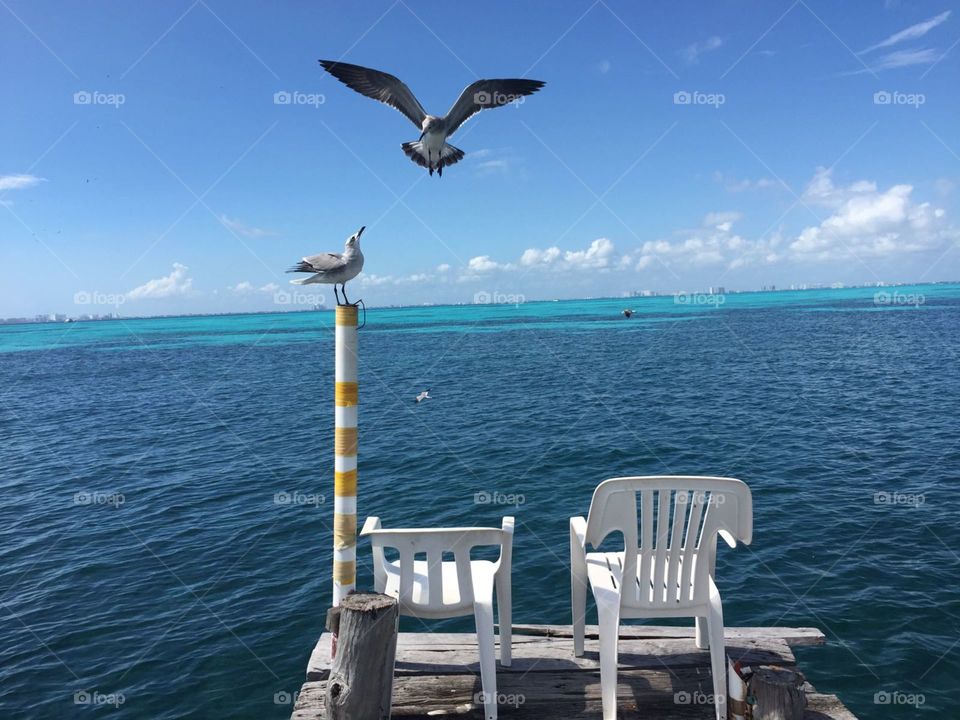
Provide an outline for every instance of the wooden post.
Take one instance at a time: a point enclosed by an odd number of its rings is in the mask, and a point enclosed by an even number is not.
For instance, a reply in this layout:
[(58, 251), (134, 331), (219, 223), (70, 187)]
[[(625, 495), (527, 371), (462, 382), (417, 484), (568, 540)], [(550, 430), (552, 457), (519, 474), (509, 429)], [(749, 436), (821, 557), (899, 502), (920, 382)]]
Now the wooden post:
[(390, 715), (399, 612), (396, 598), (377, 593), (353, 593), (341, 599), (340, 604), (332, 622), (338, 624), (337, 651), (332, 663), (326, 690), (326, 720), (388, 720)]
[(768, 665), (755, 668), (749, 682), (749, 693), (754, 698), (753, 720), (802, 720), (806, 706), (806, 697), (802, 687), (805, 681), (804, 675), (796, 671)]

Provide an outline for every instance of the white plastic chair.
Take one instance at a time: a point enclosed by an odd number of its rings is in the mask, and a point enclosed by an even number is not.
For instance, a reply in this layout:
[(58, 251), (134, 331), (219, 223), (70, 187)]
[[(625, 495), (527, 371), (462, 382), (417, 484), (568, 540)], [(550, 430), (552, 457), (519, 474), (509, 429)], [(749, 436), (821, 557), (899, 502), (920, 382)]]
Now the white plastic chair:
[[(422, 618), (447, 618), (474, 614), (479, 652), (484, 707), (487, 720), (497, 720), (496, 670), (494, 644), (493, 592), (496, 588), (501, 666), (511, 666), (511, 564), (514, 517), (503, 517), (502, 528), (382, 529), (379, 518), (368, 517), (360, 536), (370, 536), (373, 552), (376, 591), (398, 597), (400, 614)], [(471, 560), (471, 549), (478, 546), (500, 546), (500, 555), (497, 561)], [(384, 547), (399, 551), (399, 559), (391, 562), (385, 559)], [(453, 560), (443, 561), (443, 553), (453, 553)], [(420, 554), (426, 555), (424, 560), (415, 559)]]
[[(732, 548), (739, 541), (748, 545), (752, 538), (752, 497), (748, 485), (731, 478), (684, 476), (618, 477), (602, 482), (594, 492), (587, 520), (579, 516), (570, 519), (571, 572), (574, 649), (576, 656), (582, 656), (584, 648), (586, 588), (589, 581), (598, 609), (603, 720), (616, 720), (617, 712), (618, 631), (620, 618), (696, 617), (696, 647), (710, 650), (716, 714), (717, 720), (726, 720), (726, 662), (721, 598), (714, 581), (717, 534)], [(625, 550), (618, 552), (587, 552), (587, 545), (597, 548), (610, 533), (622, 533)]]

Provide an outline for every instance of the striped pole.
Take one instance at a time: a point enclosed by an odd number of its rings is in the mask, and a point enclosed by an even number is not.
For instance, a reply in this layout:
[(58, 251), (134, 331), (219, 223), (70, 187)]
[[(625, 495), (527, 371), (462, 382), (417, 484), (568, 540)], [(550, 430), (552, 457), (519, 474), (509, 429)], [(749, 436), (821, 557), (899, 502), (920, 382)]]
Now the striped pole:
[(337, 305), (336, 310), (335, 347), (335, 467), (333, 585), (333, 605), (338, 606), (342, 598), (355, 588), (357, 515), (356, 510), (358, 429), (358, 387), (357, 364), (358, 334), (358, 307), (350, 305)]

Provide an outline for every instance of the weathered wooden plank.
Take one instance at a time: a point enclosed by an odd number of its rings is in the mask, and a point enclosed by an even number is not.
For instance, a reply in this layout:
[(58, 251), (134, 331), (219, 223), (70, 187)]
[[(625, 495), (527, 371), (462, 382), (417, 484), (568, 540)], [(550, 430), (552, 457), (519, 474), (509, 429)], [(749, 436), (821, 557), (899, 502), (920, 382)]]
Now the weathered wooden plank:
[[(823, 645), (826, 639), (821, 630), (811, 627), (725, 627), (725, 639), (780, 639), (792, 646)], [(619, 635), (620, 639), (627, 638), (654, 639), (659, 638), (694, 638), (694, 627), (677, 627), (646, 625), (621, 625)], [(564, 625), (513, 625), (514, 640), (521, 636), (532, 635), (559, 637), (572, 637), (572, 627)], [(598, 629), (596, 625), (586, 625), (586, 637), (594, 639), (598, 638)]]
[[(593, 674), (566, 672), (523, 676), (511, 675), (498, 679), (498, 693), (502, 702), (499, 711), (500, 717), (522, 720), (594, 720), (601, 715), (599, 676)], [(625, 719), (664, 720), (692, 720), (713, 718), (714, 714), (709, 695), (712, 687), (707, 670), (688, 669), (675, 673), (636, 670), (620, 673), (618, 687), (618, 716)], [(483, 718), (482, 704), (476, 702), (480, 687), (478, 677), (445, 675), (396, 678), (394, 689), (393, 716), (417, 720), (433, 720), (439, 715), (455, 715), (465, 719)], [(306, 682), (299, 696), (291, 720), (324, 720), (325, 681)], [(808, 704), (804, 720), (857, 720), (835, 696), (812, 693), (807, 696)]]
[[(479, 673), (479, 661), (476, 643), (473, 634), (465, 634), (453, 644), (444, 636), (432, 636), (428, 633), (400, 634), (394, 671), (396, 675), (427, 675)], [(587, 642), (584, 657), (574, 658), (572, 638), (540, 637), (527, 636), (524, 641), (514, 644), (512, 665), (508, 668), (498, 667), (498, 673), (520, 673), (566, 671), (599, 671), (599, 661), (597, 641)], [(622, 668), (669, 669), (709, 665), (709, 651), (696, 649), (693, 639), (666, 638), (662, 639), (624, 639), (619, 642), (619, 661)], [(749, 665), (775, 664), (780, 665), (794, 665), (795, 658), (788, 645), (782, 640), (731, 640), (726, 647), (728, 655)], [(307, 680), (325, 680), (330, 670), (329, 634), (325, 634), (317, 645), (310, 660), (307, 673)]]

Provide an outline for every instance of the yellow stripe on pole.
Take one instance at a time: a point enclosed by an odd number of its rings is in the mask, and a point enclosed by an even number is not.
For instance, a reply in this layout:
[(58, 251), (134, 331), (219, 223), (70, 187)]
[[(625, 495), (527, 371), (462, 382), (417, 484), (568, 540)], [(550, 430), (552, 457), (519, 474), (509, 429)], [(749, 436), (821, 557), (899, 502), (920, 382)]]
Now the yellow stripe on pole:
[(338, 305), (336, 309), (336, 325), (347, 326), (356, 326), (358, 322), (358, 310), (357, 306), (345, 305)]
[(356, 545), (356, 539), (357, 519), (356, 514), (335, 513), (334, 518), (334, 545), (335, 549), (345, 549)]
[(357, 490), (357, 470), (351, 470), (344, 472), (335, 472), (335, 496), (340, 497), (355, 497)]
[(335, 382), (335, 405), (338, 407), (350, 407), (358, 405), (358, 384), (355, 380), (354, 382)]
[(355, 561), (334, 561), (334, 581), (337, 585), (346, 586), (352, 586), (355, 582)]
[(339, 456), (353, 456), (357, 454), (358, 448), (358, 432), (356, 427), (351, 428), (335, 427), (335, 454)]

